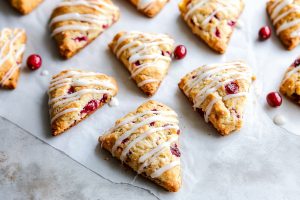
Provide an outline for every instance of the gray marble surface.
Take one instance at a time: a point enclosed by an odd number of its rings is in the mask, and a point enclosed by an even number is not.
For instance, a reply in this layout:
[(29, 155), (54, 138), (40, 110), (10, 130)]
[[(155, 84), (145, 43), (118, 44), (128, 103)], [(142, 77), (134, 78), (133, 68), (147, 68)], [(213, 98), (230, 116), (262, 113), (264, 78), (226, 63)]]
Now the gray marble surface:
[(140, 199), (147, 200), (158, 199), (145, 190), (126, 184), (116, 184), (99, 176), (59, 151), (48, 145), (6, 120), (0, 117), (0, 200), (37, 200), (41, 199), (46, 200), (68, 200), (85, 200), (92, 199), (99, 200)]

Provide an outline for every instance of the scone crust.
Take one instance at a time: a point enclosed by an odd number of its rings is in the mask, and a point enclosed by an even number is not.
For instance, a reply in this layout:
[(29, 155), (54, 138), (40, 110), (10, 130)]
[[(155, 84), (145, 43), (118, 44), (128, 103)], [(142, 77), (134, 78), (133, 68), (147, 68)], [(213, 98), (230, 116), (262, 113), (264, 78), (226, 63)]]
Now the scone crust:
[[(225, 86), (230, 83), (233, 83), (238, 86), (238, 93), (248, 93), (251, 81), (254, 79), (247, 70), (244, 63), (238, 61), (238, 62), (210, 65), (216, 67), (216, 69), (227, 65), (237, 66), (237, 68), (229, 68), (221, 70), (207, 78), (201, 79), (197, 82), (195, 82), (194, 86), (190, 88), (188, 86), (190, 82), (197, 79), (197, 77), (201, 77), (201, 70), (209, 66), (204, 66), (197, 69), (189, 73), (183, 77), (179, 83), (179, 87), (181, 90), (188, 98), (194, 104), (194, 108), (198, 111), (205, 114), (209, 108), (212, 102), (216, 102), (212, 106), (210, 112), (207, 117), (207, 122), (209, 121), (218, 131), (222, 135), (227, 135), (234, 131), (238, 130), (242, 127), (243, 123), (243, 112), (247, 97), (246, 95), (239, 96), (235, 98), (231, 98), (224, 100), (225, 96), (229, 95), (226, 91)], [(215, 88), (209, 86), (215, 79), (219, 80), (214, 84)], [(226, 77), (222, 77), (228, 73), (232, 73), (233, 74), (230, 78)], [(202, 97), (204, 101), (197, 105), (197, 101)], [(206, 95), (197, 96), (201, 93), (206, 94)], [(207, 92), (209, 88), (213, 92)], [(245, 75), (241, 75), (240, 73), (245, 73)], [(220, 84), (217, 86), (215, 85)]]
[[(110, 49), (125, 66), (132, 76), (132, 78), (138, 86), (146, 95), (151, 96), (155, 94), (164, 78), (167, 74), (169, 67), (171, 63), (171, 55), (174, 49), (174, 40), (167, 35), (163, 34), (150, 33), (134, 32), (120, 32), (116, 34), (109, 46)], [(131, 49), (138, 47), (143, 47), (143, 45), (150, 45), (154, 42), (161, 43), (158, 45), (153, 45), (146, 49), (141, 49), (141, 51), (147, 51), (140, 54), (139, 51), (136, 53), (131, 53)], [(130, 62), (130, 58), (135, 57), (141, 57), (138, 55), (146, 55), (144, 54), (151, 56), (156, 54), (158, 59), (156, 62), (154, 57), (147, 59), (138, 59), (134, 62)], [(147, 67), (138, 73), (139, 67), (147, 63), (151, 65)], [(153, 80), (155, 81), (146, 83), (147, 80)], [(126, 45), (131, 47), (125, 49)], [(146, 84), (140, 84), (144, 82)]]
[[(160, 111), (175, 112), (164, 104), (150, 100), (137, 108), (137, 110), (128, 114), (124, 117), (116, 121), (115, 126), (117, 126), (107, 133), (99, 137), (99, 141), (102, 147), (112, 153), (115, 157), (120, 158), (124, 149), (142, 134), (148, 131), (152, 128), (157, 128), (165, 126), (173, 126), (177, 127), (176, 122), (173, 122), (155, 121), (155, 123), (145, 124), (136, 130), (117, 147), (115, 152), (112, 151), (115, 144), (122, 135), (132, 128), (132, 124), (129, 123), (122, 126), (118, 127), (119, 124), (139, 114), (149, 111), (153, 111), (162, 112)], [(175, 192), (179, 190), (181, 186), (181, 178), (180, 165), (175, 166), (157, 177), (151, 179), (151, 174), (162, 167), (174, 161), (179, 160), (179, 157), (173, 155), (169, 149), (165, 148), (161, 154), (150, 164), (140, 172), (143, 175), (169, 191)], [(131, 167), (134, 171), (138, 171), (142, 164), (138, 162), (141, 157), (155, 148), (160, 144), (173, 138), (175, 138), (175, 144), (178, 145), (178, 139), (179, 130), (173, 128), (171, 129), (166, 129), (159, 131), (153, 133), (130, 148), (130, 150), (122, 162)], [(145, 114), (146, 118), (141, 117), (136, 119), (133, 124), (138, 124), (145, 120), (148, 118), (155, 116), (155, 114)]]
[(28, 14), (33, 10), (41, 3), (44, 1), (42, 0), (10, 0), (11, 5), (22, 14), (24, 15)]
[(27, 38), (26, 33), (23, 29), (17, 29), (19, 28), (12, 29), (6, 28), (2, 30), (1, 29), (0, 34), (1, 34), (0, 49), (3, 49), (2, 53), (2, 58), (6, 58), (1, 61), (0, 70), (0, 87), (7, 89), (15, 89), (17, 86), (20, 73), (20, 67), (23, 59), (23, 55), (25, 50), (25, 46)]
[[(227, 2), (225, 1), (211, 0), (205, 3), (201, 6), (196, 9), (192, 12), (190, 11), (191, 5), (195, 5), (202, 0), (182, 0), (179, 4), (179, 8), (182, 17), (186, 22), (191, 29), (193, 33), (199, 37), (211, 48), (215, 51), (221, 54), (225, 53), (236, 23), (244, 8), (244, 0), (238, 0), (234, 5), (233, 9), (226, 9)], [(220, 7), (222, 7), (223, 12), (216, 12), (220, 10)]]
[(300, 62), (299, 64), (300, 60), (299, 58), (295, 60), (295, 61), (287, 70), (281, 83), (280, 88), (280, 92), (287, 97), (296, 103), (300, 104)]
[(133, 5), (141, 12), (147, 16), (151, 18), (156, 16), (164, 7), (169, 1), (170, 0), (154, 0), (149, 4), (144, 7), (139, 5), (139, 3), (143, 0), (130, 0)]
[[(92, 7), (87, 6), (83, 5), (69, 5), (59, 6), (55, 8), (51, 16), (50, 27), (53, 36), (56, 41), (60, 54), (63, 58), (67, 59), (73, 56), (89, 44), (99, 36), (103, 32), (110, 27), (119, 20), (120, 16), (120, 12), (118, 8), (113, 4), (111, 0), (98, 0), (95, 2), (102, 2), (109, 6), (107, 7), (104, 6), (91, 4)], [(92, 15), (93, 17), (87, 17), (85, 18), (89, 21), (79, 20), (80, 17), (76, 20), (77, 17), (71, 17), (66, 20), (56, 20), (56, 18), (67, 14), (86, 15)], [(55, 34), (54, 32), (59, 29), (67, 26), (88, 27), (90, 28), (81, 30), (74, 28), (67, 29), (59, 32)], [(64, 0), (62, 4), (75, 1), (73, 0)], [(97, 17), (104, 18), (107, 20), (103, 21), (94, 17)], [(102, 13), (104, 12), (100, 10), (104, 10), (108, 13)], [(81, 16), (83, 20), (85, 17)], [(97, 8), (98, 10), (94, 9)]]
[[(56, 136), (64, 132), (92, 114), (94, 112), (100, 108), (106, 103), (110, 101), (112, 97), (116, 95), (118, 91), (118, 87), (115, 79), (111, 77), (104, 74), (97, 73), (79, 70), (65, 70), (54, 76), (51, 81), (48, 94), (49, 94), (49, 103), (52, 133), (55, 137)], [(98, 105), (92, 112), (82, 113), (83, 109), (92, 101), (97, 101)], [(70, 112), (62, 113), (67, 110), (70, 110)], [(78, 97), (79, 98), (71, 99), (74, 97)], [(70, 89), (72, 91), (70, 94)], [(103, 91), (101, 93), (98, 91)], [(101, 83), (98, 82), (105, 82)]]
[(284, 46), (287, 50), (291, 50), (298, 46), (300, 42), (300, 23), (298, 23), (285, 29), (282, 29), (283, 25), (287, 24), (300, 19), (300, 13), (296, 11), (300, 5), (300, 0), (294, 0), (292, 4), (287, 4), (280, 9), (277, 13), (273, 13), (277, 11), (276, 6), (281, 4), (285, 2), (282, 0), (269, 0), (267, 3), (267, 11), (275, 29), (278, 36)]

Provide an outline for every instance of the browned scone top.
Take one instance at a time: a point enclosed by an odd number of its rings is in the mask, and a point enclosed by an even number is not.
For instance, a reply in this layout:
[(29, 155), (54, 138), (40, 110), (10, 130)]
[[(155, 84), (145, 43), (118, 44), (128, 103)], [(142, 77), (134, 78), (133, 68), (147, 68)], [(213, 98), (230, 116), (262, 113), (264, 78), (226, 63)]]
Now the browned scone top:
[(52, 33), (52, 37), (56, 40), (61, 56), (65, 58), (70, 58), (90, 43), (95, 39), (103, 32), (119, 20), (120, 15), (119, 10), (110, 0), (84, 0), (80, 1), (72, 0), (64, 0), (58, 4), (52, 13), (51, 20), (49, 25)]
[(24, 51), (25, 51), (26, 38), (26, 34), (25, 30), (16, 28), (13, 29), (9, 28), (5, 28), (0, 31), (0, 53), (1, 51), (0, 60), (0, 87), (8, 89), (15, 89), (17, 86), (20, 73), (20, 67), (22, 63)]
[(164, 34), (150, 33), (146, 33), (133, 31), (131, 32), (120, 32), (116, 34), (109, 46), (111, 50), (116, 56), (124, 65), (128, 70), (131, 74), (131, 78), (135, 81), (137, 85), (146, 95), (151, 96), (155, 94), (164, 78), (167, 74), (170, 65), (172, 60), (171, 56), (174, 49), (174, 40), (169, 36)]
[(298, 57), (293, 63), (287, 70), (281, 83), (280, 88), (280, 92), (287, 97), (297, 103), (300, 104), (300, 60)]
[(179, 4), (179, 8), (182, 17), (186, 22), (191, 29), (193, 33), (199, 37), (211, 48), (215, 51), (222, 54), (225, 53), (236, 24), (244, 8), (244, 0), (182, 0)]
[(22, 14), (24, 14), (22, 15), (28, 14), (33, 10), (41, 3), (44, 1), (42, 0), (10, 0), (11, 5)]
[(131, 112), (122, 118), (116, 121), (115, 126), (99, 138), (102, 148), (103, 148), (111, 152), (113, 156), (117, 158), (137, 172), (148, 178), (169, 191), (174, 192), (178, 191), (181, 186), (181, 173), (180, 158), (181, 154), (179, 150), (179, 145), (178, 140), (180, 132), (178, 124), (177, 114), (169, 107), (161, 103), (151, 100), (138, 107), (135, 111)]
[(282, 43), (286, 48), (286, 49), (291, 50), (298, 46), (300, 42), (300, 11), (299, 13), (300, 0), (269, 0), (267, 3), (267, 11), (269, 15), (277, 34), (280, 39)]
[(218, 131), (222, 135), (227, 135), (234, 131), (239, 130), (243, 124), (243, 113), (251, 83), (254, 78), (249, 67), (243, 62), (238, 61), (236, 62), (223, 63), (217, 64), (205, 65), (189, 73), (182, 78), (178, 86), (193, 104), (194, 109), (204, 113), (205, 122), (210, 122)]
[(170, 0), (130, 0), (133, 5), (141, 12), (147, 16), (151, 18), (156, 16), (164, 7), (169, 1)]
[(79, 70), (65, 70), (54, 76), (53, 77), (50, 83), (48, 94), (49, 94), (49, 103), (52, 133), (55, 136), (61, 134), (87, 117), (108, 102), (118, 93), (118, 87), (115, 79), (104, 74), (98, 73)]

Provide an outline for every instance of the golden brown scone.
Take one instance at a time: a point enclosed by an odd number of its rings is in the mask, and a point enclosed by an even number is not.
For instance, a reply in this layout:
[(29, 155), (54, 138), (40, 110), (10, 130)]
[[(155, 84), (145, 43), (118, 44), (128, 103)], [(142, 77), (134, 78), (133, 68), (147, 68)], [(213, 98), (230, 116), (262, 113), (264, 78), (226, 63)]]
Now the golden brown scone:
[(267, 3), (267, 11), (275, 28), (276, 32), (276, 33), (285, 47), (289, 50), (291, 50), (295, 48), (300, 42), (300, 11), (299, 13), (300, 0), (269, 0)]
[(218, 130), (221, 135), (226, 135), (241, 128), (243, 123), (243, 113), (249, 91), (250, 85), (254, 77), (252, 77), (250, 69), (245, 63), (237, 61), (238, 62), (232, 62), (219, 64), (205, 65), (184, 76), (179, 84), (179, 87), (194, 105), (193, 104), (194, 109), (203, 112), (206, 122), (211, 122), (214, 127)]
[(103, 148), (111, 152), (113, 156), (119, 159), (124, 163), (129, 166), (135, 171), (150, 179), (159, 185), (172, 192), (175, 192), (179, 190), (181, 186), (181, 177), (180, 158), (181, 154), (179, 150), (178, 138), (180, 133), (178, 123), (177, 114), (172, 109), (161, 103), (151, 100), (138, 107), (137, 110), (128, 114), (124, 117), (116, 121), (115, 126), (102, 136), (100, 136), (99, 141), (102, 147)]
[(109, 45), (110, 49), (116, 56), (125, 66), (131, 74), (131, 78), (135, 81), (138, 86), (146, 95), (151, 96), (156, 93), (162, 81), (166, 75), (169, 67), (171, 63), (171, 56), (174, 49), (174, 40), (167, 35), (163, 34), (137, 32), (121, 32), (116, 35), (113, 40)]
[(24, 15), (29, 13), (34, 9), (41, 3), (44, 1), (42, 0), (10, 0), (12, 6), (22, 14)]
[(52, 33), (52, 37), (56, 40), (61, 56), (65, 58), (69, 58), (71, 57), (90, 43), (100, 35), (104, 31), (117, 22), (120, 16), (119, 9), (109, 0), (84, 0), (80, 1), (72, 0), (65, 0), (59, 3), (52, 13), (51, 20), (49, 25), (51, 29)]
[(49, 102), (52, 134), (55, 136), (60, 134), (80, 122), (108, 102), (117, 94), (118, 88), (115, 79), (104, 74), (79, 70), (67, 70), (61, 72), (53, 77), (50, 83), (48, 94), (49, 94)]
[(226, 50), (235, 26), (238, 20), (238, 19), (244, 8), (244, 0), (182, 0), (179, 4), (179, 8), (182, 17), (186, 22), (191, 29), (194, 34), (198, 36), (210, 47), (217, 52), (223, 54)]
[(287, 71), (281, 83), (280, 87), (280, 91), (281, 93), (297, 103), (300, 104), (300, 58), (299, 58), (294, 61), (294, 62), (287, 70)]
[(0, 87), (8, 89), (16, 89), (20, 73), (20, 67), (22, 63), (23, 55), (25, 50), (26, 36), (25, 30), (16, 28), (14, 29), (5, 28), (0, 31)]
[(147, 16), (150, 17), (155, 17), (163, 8), (169, 1), (170, 0), (130, 0), (133, 5), (141, 12)]

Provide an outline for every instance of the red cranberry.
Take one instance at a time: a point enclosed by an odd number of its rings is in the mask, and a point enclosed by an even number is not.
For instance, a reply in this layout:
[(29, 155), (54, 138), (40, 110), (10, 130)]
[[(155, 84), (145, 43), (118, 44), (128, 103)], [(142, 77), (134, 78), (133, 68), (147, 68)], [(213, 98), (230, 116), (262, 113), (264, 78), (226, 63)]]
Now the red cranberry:
[(68, 94), (71, 94), (75, 92), (75, 90), (73, 86), (71, 86), (68, 91)]
[(187, 52), (187, 50), (185, 46), (183, 45), (179, 45), (175, 48), (174, 53), (174, 55), (175, 59), (179, 59), (178, 60), (182, 59), (186, 56)]
[(225, 84), (225, 89), (228, 95), (229, 94), (234, 94), (238, 93), (239, 89), (239, 87), (237, 83), (235, 82), (232, 82), (228, 83), (226, 86)]
[(139, 60), (135, 62), (134, 65), (137, 66), (141, 65), (140, 61)]
[(95, 100), (91, 100), (91, 102), (90, 100), (86, 106), (85, 106), (81, 112), (81, 114), (85, 114), (84, 113), (88, 114), (94, 111), (99, 107), (100, 103), (99, 101)]
[(268, 94), (266, 98), (268, 103), (271, 107), (279, 107), (282, 103), (282, 99), (281, 95), (277, 92), (272, 92)]
[(150, 125), (150, 126), (154, 126), (155, 124), (155, 122), (151, 122)]
[(300, 64), (300, 57), (298, 60), (297, 58), (294, 62), (294, 67), (298, 67)]
[(106, 24), (102, 25), (103, 30), (104, 29), (106, 29), (110, 26), (107, 24)]
[(271, 28), (269, 26), (266, 26), (262, 27), (259, 31), (259, 39), (261, 40), (265, 40), (271, 37)]
[(29, 56), (27, 60), (27, 64), (28, 68), (32, 70), (36, 70), (40, 68), (42, 64), (42, 59), (39, 55), (35, 54), (33, 54)]
[(181, 155), (181, 153), (179, 149), (178, 148), (177, 144), (176, 144), (172, 147), (171, 145), (170, 148), (171, 153), (177, 157), (180, 157)]
[(125, 144), (128, 140), (129, 142), (129, 136), (127, 139), (126, 137), (123, 141), (122, 139), (122, 144)]
[(181, 131), (179, 130), (177, 130), (177, 135), (180, 135)]
[(228, 22), (228, 24), (229, 26), (234, 27), (236, 24), (236, 22), (231, 20)]
[(108, 95), (107, 94), (103, 94), (103, 96), (101, 100), (100, 101), (101, 103), (105, 103), (107, 101), (108, 97)]
[(76, 37), (74, 40), (77, 42), (86, 41), (89, 39), (85, 36), (81, 36), (83, 37)]
[(220, 38), (221, 36), (221, 35), (220, 31), (217, 27), (215, 33), (216, 37)]

